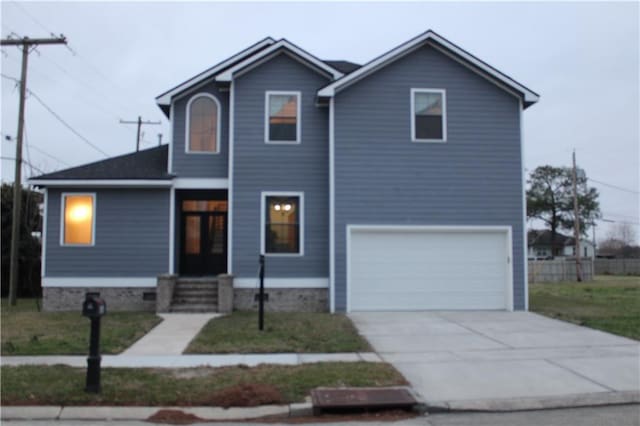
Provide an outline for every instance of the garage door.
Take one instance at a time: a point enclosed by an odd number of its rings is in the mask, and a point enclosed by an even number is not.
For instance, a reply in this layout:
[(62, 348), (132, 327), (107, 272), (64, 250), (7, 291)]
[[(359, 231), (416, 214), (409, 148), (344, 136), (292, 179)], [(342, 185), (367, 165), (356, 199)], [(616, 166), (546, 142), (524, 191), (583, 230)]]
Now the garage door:
[(349, 226), (347, 283), (349, 311), (382, 310), (495, 310), (510, 309), (510, 291), (511, 273), (509, 228), (484, 227), (480, 228), (459, 227), (445, 228), (415, 227), (369, 227)]

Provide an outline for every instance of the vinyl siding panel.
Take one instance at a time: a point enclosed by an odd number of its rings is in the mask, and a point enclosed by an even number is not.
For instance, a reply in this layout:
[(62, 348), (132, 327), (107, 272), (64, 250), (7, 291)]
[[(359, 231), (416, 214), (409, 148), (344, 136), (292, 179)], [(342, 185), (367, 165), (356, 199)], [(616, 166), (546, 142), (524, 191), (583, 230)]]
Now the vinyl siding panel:
[[(518, 99), (432, 48), (424, 46), (339, 93), (335, 99), (335, 215), (336, 239), (335, 266), (336, 310), (346, 310), (346, 225), (351, 224), (484, 225), (505, 225), (513, 227), (513, 248), (514, 308), (524, 309), (524, 271), (521, 143)], [(447, 121), (447, 143), (411, 143), (410, 88), (433, 88), (446, 90)], [(462, 255), (459, 268), (466, 267)]]
[[(169, 210), (170, 194), (168, 190), (152, 189), (61, 189), (48, 188), (45, 277), (147, 277), (169, 272)], [(96, 192), (96, 201), (94, 246), (80, 247), (60, 246), (61, 220), (61, 193), (83, 193)]]
[[(233, 191), (233, 274), (238, 277), (256, 277), (260, 250), (260, 204), (262, 191), (287, 191), (304, 192), (304, 255), (300, 257), (266, 257), (266, 277), (328, 277), (328, 109), (315, 107), (316, 91), (328, 82), (326, 78), (288, 56), (281, 54), (238, 78), (234, 83), (235, 105)], [(283, 145), (264, 144), (265, 111), (265, 91), (301, 91), (301, 144)]]
[[(172, 173), (180, 177), (203, 178), (228, 178), (228, 138), (229, 116), (229, 92), (219, 90), (215, 83), (209, 83), (182, 96), (174, 102), (174, 107), (172, 120), (173, 124), (173, 140), (171, 145), (172, 153)], [(216, 154), (186, 153), (185, 149), (186, 139), (186, 125), (187, 113), (186, 108), (189, 100), (201, 93), (207, 93), (212, 95), (219, 101), (221, 109), (220, 113), (221, 121), (218, 125), (220, 126), (220, 152)]]

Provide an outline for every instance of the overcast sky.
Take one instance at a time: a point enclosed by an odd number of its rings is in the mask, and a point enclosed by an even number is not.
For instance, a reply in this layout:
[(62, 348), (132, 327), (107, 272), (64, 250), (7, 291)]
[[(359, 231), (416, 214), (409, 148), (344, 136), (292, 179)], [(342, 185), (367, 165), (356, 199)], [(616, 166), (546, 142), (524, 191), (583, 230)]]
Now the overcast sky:
[[(8, 2), (1, 2), (2, 38), (12, 33), (33, 38), (62, 33), (68, 38), (70, 50), (60, 45), (43, 46), (29, 56), (28, 88), (77, 132), (110, 156), (135, 151), (135, 126), (118, 124), (120, 119), (162, 120), (162, 126), (144, 126), (143, 148), (157, 145), (159, 132), (168, 138), (168, 122), (155, 104), (154, 97), (266, 36), (284, 37), (322, 59), (343, 59), (363, 63), (430, 28), (542, 95), (540, 102), (524, 112), (525, 163), (529, 171), (540, 165), (570, 166), (572, 149), (576, 149), (579, 166), (586, 170), (588, 177), (604, 183), (590, 182), (599, 190), (604, 219), (632, 223), (638, 233), (640, 177), (639, 126), (639, 3), (224, 3)], [(33, 97), (28, 98), (26, 114), (27, 160), (36, 168), (48, 172), (105, 158), (62, 124)], [(2, 77), (2, 181), (13, 181), (12, 158), (15, 154), (15, 143), (4, 139), (16, 136), (18, 93), (14, 82)], [(2, 74), (15, 78), (20, 77), (20, 53), (16, 47), (2, 47)], [(597, 228), (598, 237), (605, 235), (612, 223), (602, 221)]]

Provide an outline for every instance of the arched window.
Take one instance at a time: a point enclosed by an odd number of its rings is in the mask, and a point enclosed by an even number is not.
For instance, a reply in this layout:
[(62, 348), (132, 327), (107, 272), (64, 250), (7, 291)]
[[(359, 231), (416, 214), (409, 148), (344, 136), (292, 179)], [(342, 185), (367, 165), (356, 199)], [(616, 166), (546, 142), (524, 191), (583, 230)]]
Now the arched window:
[(219, 128), (220, 116), (220, 106), (218, 100), (210, 94), (198, 94), (191, 99), (187, 106), (187, 152), (196, 153), (215, 153), (219, 152), (220, 127)]

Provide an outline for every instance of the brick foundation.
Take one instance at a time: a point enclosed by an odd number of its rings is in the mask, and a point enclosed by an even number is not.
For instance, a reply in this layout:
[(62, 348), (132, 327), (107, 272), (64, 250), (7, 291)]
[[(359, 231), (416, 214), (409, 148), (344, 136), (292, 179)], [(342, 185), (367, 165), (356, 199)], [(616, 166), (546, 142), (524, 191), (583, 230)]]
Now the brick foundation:
[[(265, 302), (265, 310), (276, 312), (326, 312), (329, 308), (328, 289), (324, 288), (269, 288), (264, 290), (268, 297), (268, 301)], [(258, 303), (254, 298), (259, 289), (234, 288), (234, 310), (258, 310)]]
[[(107, 306), (107, 312), (112, 311), (155, 311), (156, 307), (156, 302), (155, 297), (156, 291), (156, 287), (124, 287), (120, 288), (108, 287), (91, 288), (81, 287), (43, 287), (43, 311), (80, 311), (87, 292), (99, 293), (101, 298), (105, 299)], [(150, 300), (144, 300), (145, 292), (147, 297)]]

